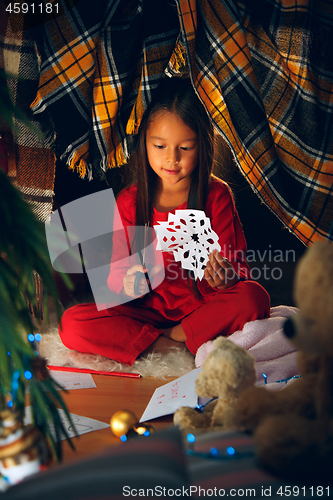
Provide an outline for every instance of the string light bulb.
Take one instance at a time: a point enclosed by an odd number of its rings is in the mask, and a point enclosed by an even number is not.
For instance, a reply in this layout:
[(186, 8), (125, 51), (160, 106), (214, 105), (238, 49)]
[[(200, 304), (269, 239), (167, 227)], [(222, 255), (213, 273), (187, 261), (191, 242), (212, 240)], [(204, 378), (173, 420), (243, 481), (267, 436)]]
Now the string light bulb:
[(245, 451), (237, 452), (233, 446), (229, 446), (223, 450), (219, 450), (215, 447), (210, 448), (210, 450), (204, 451), (196, 451), (193, 444), (196, 440), (196, 435), (190, 433), (185, 436), (188, 442), (187, 455), (190, 456), (203, 458), (208, 459), (220, 460), (225, 461), (239, 459), (247, 457), (254, 457), (254, 451)]
[(195, 442), (195, 438), (196, 439), (194, 435), (195, 434), (190, 433), (188, 434), (187, 435), (187, 439), (189, 443), (191, 443)]
[(147, 437), (148, 436), (155, 432), (155, 428), (151, 425), (145, 422), (142, 423), (138, 422), (138, 418), (134, 413), (129, 410), (119, 410), (112, 415), (110, 422), (110, 426), (112, 431), (115, 436), (119, 437), (122, 442), (141, 436)]

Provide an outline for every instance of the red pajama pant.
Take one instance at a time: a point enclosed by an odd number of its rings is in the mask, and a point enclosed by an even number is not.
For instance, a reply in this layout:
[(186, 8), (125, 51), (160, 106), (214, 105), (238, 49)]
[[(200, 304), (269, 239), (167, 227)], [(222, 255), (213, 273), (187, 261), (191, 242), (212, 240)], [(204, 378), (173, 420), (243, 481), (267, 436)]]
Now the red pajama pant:
[(71, 349), (86, 353), (99, 354), (131, 366), (139, 355), (161, 335), (161, 329), (181, 323), (187, 339), (185, 344), (194, 355), (200, 345), (220, 335), (227, 336), (242, 328), (246, 322), (268, 317), (270, 313), (270, 303), (268, 294), (258, 283), (251, 281), (241, 281), (234, 286), (226, 290), (218, 291), (210, 296), (208, 300), (199, 306), (180, 321), (174, 322), (167, 319), (163, 315), (163, 311), (157, 311), (138, 302), (131, 302), (108, 309), (98, 311), (95, 304), (82, 304), (71, 307), (63, 315), (59, 329), (60, 336), (65, 346)]

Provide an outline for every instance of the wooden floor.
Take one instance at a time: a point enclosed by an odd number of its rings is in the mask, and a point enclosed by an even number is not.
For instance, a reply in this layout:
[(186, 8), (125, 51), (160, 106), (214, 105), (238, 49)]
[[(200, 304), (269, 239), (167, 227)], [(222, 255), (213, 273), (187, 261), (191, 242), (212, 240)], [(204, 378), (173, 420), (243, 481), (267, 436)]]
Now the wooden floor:
[[(169, 382), (174, 379), (141, 378), (139, 379), (111, 376), (97, 375), (93, 375), (97, 388), (72, 390), (62, 394), (68, 408), (71, 413), (95, 419), (109, 424), (112, 415), (118, 410), (126, 409), (132, 411), (140, 418), (156, 388)], [(64, 442), (63, 449), (63, 463), (69, 463), (75, 460), (84, 458), (106, 447), (121, 444), (120, 439), (112, 434), (110, 427), (102, 430), (94, 431), (73, 439), (76, 451), (72, 451), (67, 442)], [(156, 419), (150, 422), (157, 430), (167, 426), (172, 425), (172, 415)]]

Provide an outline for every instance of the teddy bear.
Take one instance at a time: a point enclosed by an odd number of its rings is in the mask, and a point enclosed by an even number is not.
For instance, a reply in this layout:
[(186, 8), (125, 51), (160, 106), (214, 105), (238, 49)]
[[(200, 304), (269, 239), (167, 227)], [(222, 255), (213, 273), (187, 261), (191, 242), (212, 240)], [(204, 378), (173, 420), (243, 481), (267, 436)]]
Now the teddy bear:
[(248, 352), (245, 348), (237, 345), (230, 340), (224, 337), (217, 337), (213, 343), (213, 349), (207, 356), (203, 363), (202, 370), (198, 375), (196, 382), (196, 392), (199, 397), (214, 399), (204, 406), (204, 411), (200, 411), (189, 407), (182, 407), (177, 410), (174, 415), (174, 423), (182, 429), (191, 428), (211, 430), (223, 427), (225, 418), (224, 411), (231, 403), (235, 401), (246, 388), (253, 386), (257, 377), (254, 358)]
[[(313, 244), (305, 253), (298, 263), (295, 272), (293, 293), (296, 305), (299, 309), (298, 314), (286, 320), (283, 332), (298, 349), (297, 360), (300, 377), (288, 382), (282, 389), (275, 391), (252, 384), (241, 391), (237, 397), (230, 400), (223, 400), (219, 406), (219, 416), (214, 412), (214, 419), (225, 430), (247, 431), (253, 434), (258, 464), (270, 472), (282, 478), (325, 481), (331, 481), (333, 457), (333, 245), (328, 242), (322, 241)], [(224, 373), (216, 365), (215, 370), (216, 378), (215, 387), (225, 384), (224, 380), (231, 372), (235, 376), (232, 355), (224, 364)], [(212, 393), (208, 386), (206, 391), (201, 388), (200, 393)], [(182, 414), (175, 416), (175, 423), (182, 419)], [(210, 372), (213, 377), (214, 367), (210, 366)]]

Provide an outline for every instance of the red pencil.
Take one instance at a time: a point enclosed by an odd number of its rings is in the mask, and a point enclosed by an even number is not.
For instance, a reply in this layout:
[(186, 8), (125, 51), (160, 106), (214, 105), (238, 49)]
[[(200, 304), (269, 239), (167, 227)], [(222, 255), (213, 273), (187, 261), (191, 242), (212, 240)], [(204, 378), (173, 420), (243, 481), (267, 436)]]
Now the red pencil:
[(60, 371), (74, 372), (81, 373), (86, 373), (98, 375), (118, 376), (120, 377), (139, 378), (142, 376), (141, 375), (137, 373), (123, 372), (119, 372), (115, 371), (111, 372), (107, 371), (100, 371), (89, 369), (82, 369), (74, 367), (70, 367), (58, 366), (48, 365), (47, 367), (49, 370)]

